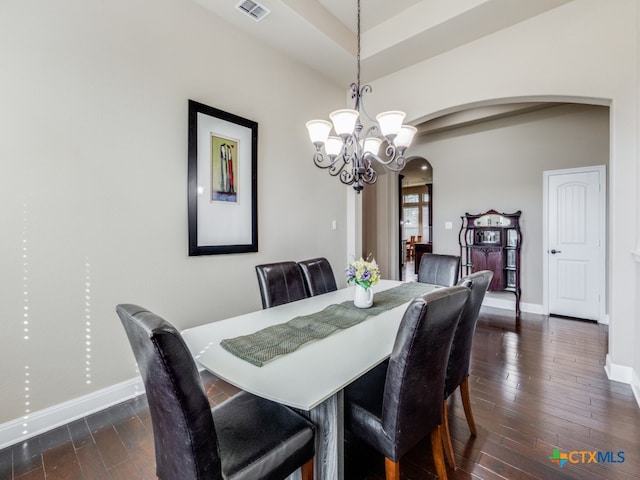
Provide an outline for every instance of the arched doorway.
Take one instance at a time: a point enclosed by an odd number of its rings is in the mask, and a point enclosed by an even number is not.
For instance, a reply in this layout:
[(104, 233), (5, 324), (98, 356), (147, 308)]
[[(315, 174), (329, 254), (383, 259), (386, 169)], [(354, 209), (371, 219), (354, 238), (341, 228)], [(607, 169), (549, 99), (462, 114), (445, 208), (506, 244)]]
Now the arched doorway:
[[(470, 110), (467, 115), (451, 116), (420, 127), (421, 134), (411, 151), (421, 158), (428, 158), (436, 173), (434, 226), (433, 231), (434, 253), (459, 254), (459, 217), (466, 212), (476, 213), (494, 208), (509, 212), (520, 210), (525, 212), (527, 248), (522, 261), (526, 266), (523, 281), (527, 286), (523, 301), (528, 312), (543, 313), (547, 307), (546, 293), (548, 289), (543, 267), (549, 252), (543, 246), (542, 171), (609, 164), (609, 142), (611, 110), (607, 106), (564, 102), (543, 104), (511, 104), (509, 109), (487, 110)], [(487, 303), (497, 307), (513, 308), (505, 296), (494, 294), (488, 296)], [(401, 204), (402, 196), (394, 191), (393, 204)], [(401, 208), (396, 207), (398, 218), (402, 218)], [(394, 240), (400, 241), (405, 238), (398, 233)], [(605, 292), (604, 303), (608, 305), (610, 300)], [(403, 184), (396, 182), (396, 188), (401, 189)], [(610, 262), (609, 256), (605, 256), (605, 265)], [(393, 244), (392, 251), (401, 250)], [(392, 232), (398, 232), (398, 227), (392, 227)]]
[(420, 257), (423, 253), (432, 251), (433, 202), (432, 188), (433, 170), (431, 164), (423, 157), (411, 157), (399, 176), (399, 236), (401, 249), (400, 256), (400, 276), (402, 280), (415, 280)]

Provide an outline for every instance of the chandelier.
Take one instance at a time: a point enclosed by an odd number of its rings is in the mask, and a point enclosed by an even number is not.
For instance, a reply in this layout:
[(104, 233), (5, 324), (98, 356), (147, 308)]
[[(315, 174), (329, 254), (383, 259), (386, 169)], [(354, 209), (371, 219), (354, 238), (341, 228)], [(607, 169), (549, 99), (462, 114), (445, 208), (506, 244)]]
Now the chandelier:
[[(375, 121), (365, 111), (363, 103), (363, 95), (372, 91), (371, 85), (360, 86), (360, 0), (357, 0), (357, 80), (350, 85), (351, 97), (355, 103), (354, 109), (342, 109), (334, 111), (329, 115), (331, 122), (324, 120), (312, 120), (306, 123), (310, 139), (315, 147), (313, 161), (318, 168), (328, 169), (329, 175), (336, 176), (346, 185), (352, 185), (358, 195), (363, 189), (365, 184), (374, 184), (378, 178), (372, 162), (376, 161), (390, 171), (397, 172), (403, 169), (406, 164), (404, 153), (409, 146), (417, 130), (414, 126), (402, 124), (406, 114), (400, 111), (389, 111), (378, 114)], [(385, 143), (384, 159), (379, 156), (380, 147)], [(366, 128), (363, 124), (361, 117), (365, 120)], [(333, 127), (334, 135), (330, 134)]]

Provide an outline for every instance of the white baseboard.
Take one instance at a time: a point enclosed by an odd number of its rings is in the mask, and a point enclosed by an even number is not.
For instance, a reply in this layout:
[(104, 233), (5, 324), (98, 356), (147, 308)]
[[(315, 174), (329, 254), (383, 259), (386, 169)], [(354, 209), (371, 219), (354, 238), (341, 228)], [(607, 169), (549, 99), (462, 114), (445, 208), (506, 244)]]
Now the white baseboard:
[[(488, 292), (484, 299), (482, 305), (490, 307), (508, 310), (515, 310), (515, 300), (507, 295), (503, 295), (499, 293), (497, 295), (493, 292)], [(520, 304), (521, 312), (531, 313), (543, 315), (549, 315), (545, 311), (544, 306), (540, 304), (536, 304), (521, 302)], [(609, 316), (607, 313), (604, 317), (598, 320), (599, 324), (609, 325)]]
[[(494, 296), (486, 295), (483, 301), (483, 305), (490, 307), (515, 311), (515, 301), (513, 298), (509, 299), (505, 299)], [(543, 314), (543, 310), (542, 305), (522, 302), (520, 304), (521, 313), (522, 312), (539, 314)]]
[(19, 418), (0, 425), (0, 449), (10, 446), (83, 417), (99, 411), (144, 393), (144, 389), (141, 378), (140, 377), (122, 382), (84, 396), (31, 413)]
[(636, 401), (640, 408), (640, 378), (634, 369), (631, 367), (615, 364), (611, 362), (609, 353), (606, 357), (605, 371), (610, 381), (611, 380), (616, 381), (630, 385)]

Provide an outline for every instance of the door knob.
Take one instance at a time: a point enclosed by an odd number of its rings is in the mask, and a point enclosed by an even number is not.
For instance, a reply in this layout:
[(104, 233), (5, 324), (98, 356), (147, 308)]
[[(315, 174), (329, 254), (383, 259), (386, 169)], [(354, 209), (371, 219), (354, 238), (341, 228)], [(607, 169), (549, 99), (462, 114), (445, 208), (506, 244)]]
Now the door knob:
[(551, 254), (562, 253), (562, 252), (558, 250), (552, 249), (550, 252)]

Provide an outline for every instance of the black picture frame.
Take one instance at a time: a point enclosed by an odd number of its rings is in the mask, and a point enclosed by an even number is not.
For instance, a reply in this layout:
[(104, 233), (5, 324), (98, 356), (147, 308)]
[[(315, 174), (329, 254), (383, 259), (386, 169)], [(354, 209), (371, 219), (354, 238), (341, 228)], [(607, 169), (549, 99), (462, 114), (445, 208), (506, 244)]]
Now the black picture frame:
[(188, 218), (189, 256), (258, 252), (257, 186), (257, 161), (258, 123), (189, 99), (188, 106)]

